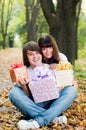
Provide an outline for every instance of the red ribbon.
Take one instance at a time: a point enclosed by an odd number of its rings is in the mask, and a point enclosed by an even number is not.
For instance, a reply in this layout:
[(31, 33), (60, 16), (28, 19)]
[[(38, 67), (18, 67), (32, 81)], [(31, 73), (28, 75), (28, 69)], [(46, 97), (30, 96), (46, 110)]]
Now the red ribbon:
[(9, 67), (12, 69), (19, 68), (23, 66), (23, 64), (21, 63), (14, 63)]

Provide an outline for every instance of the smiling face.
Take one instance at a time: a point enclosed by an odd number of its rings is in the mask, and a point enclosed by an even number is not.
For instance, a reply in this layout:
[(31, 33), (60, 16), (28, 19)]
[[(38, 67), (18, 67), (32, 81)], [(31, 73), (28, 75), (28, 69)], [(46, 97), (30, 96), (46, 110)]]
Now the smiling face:
[(27, 57), (31, 67), (33, 68), (37, 66), (41, 66), (42, 64), (42, 56), (39, 52), (35, 51), (33, 51), (27, 50)]
[(54, 47), (55, 49), (54, 44), (53, 37), (49, 35), (43, 35), (43, 37), (42, 35), (38, 41), (39, 46), (40, 46), (43, 57), (43, 59), (47, 59), (47, 60), (53, 57), (54, 57)]
[(41, 51), (42, 51), (43, 56), (48, 59), (52, 57), (53, 55), (53, 47), (51, 46), (49, 47), (42, 47)]
[(43, 59), (41, 60), (45, 63), (49, 63), (48, 64), (54, 63), (58, 63), (60, 60), (59, 54), (59, 50), (55, 39), (53, 36), (46, 34), (45, 34), (41, 36), (38, 41), (38, 44), (41, 50)]

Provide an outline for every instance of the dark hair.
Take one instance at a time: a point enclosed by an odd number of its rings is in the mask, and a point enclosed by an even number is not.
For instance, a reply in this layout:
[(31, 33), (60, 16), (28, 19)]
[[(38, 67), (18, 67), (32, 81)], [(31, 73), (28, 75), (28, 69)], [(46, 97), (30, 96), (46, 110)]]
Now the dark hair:
[[(59, 50), (56, 42), (53, 36), (49, 35), (50, 34), (47, 34), (43, 35), (39, 38), (38, 43), (41, 49), (42, 52), (42, 48), (45, 47), (51, 47), (52, 45), (53, 50), (53, 54), (51, 58), (49, 59), (47, 59), (47, 58), (43, 56), (43, 62), (46, 63), (50, 64), (51, 63), (58, 63), (60, 61), (59, 54)], [(43, 54), (42, 53), (42, 55), (43, 55)]]
[(53, 46), (51, 39), (48, 35), (46, 37), (45, 35), (43, 36), (38, 40), (38, 45), (39, 43), (40, 48), (45, 47)]
[(29, 42), (25, 44), (24, 44), (22, 52), (23, 54), (23, 61), (24, 65), (28, 66), (26, 67), (30, 66), (30, 64), (28, 60), (27, 53), (28, 50), (33, 51), (39, 52), (41, 54), (40, 48), (36, 42), (32, 41)]

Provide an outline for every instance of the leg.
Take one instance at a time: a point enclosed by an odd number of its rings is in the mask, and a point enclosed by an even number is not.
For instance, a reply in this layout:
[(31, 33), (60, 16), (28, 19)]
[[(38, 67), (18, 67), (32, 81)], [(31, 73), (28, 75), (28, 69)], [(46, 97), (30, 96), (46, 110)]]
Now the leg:
[(35, 104), (33, 100), (29, 98), (20, 86), (19, 87), (17, 83), (11, 91), (10, 90), (9, 97), (11, 101), (24, 115), (28, 117), (34, 117), (39, 114), (45, 111), (45, 109), (43, 108), (47, 103), (48, 102), (43, 103)]
[(61, 91), (60, 96), (58, 99), (54, 100), (54, 101), (50, 107), (50, 108), (45, 111), (44, 111), (40, 114), (35, 117), (34, 119), (42, 126), (47, 125), (57, 116), (57, 117), (69, 107), (73, 101), (77, 94), (77, 91), (75, 87), (73, 86), (70, 86), (66, 87)]

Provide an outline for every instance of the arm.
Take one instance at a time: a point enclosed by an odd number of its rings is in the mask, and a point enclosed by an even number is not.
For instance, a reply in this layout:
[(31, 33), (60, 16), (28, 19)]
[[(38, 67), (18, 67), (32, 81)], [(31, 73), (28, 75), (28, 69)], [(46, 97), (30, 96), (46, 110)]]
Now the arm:
[(28, 88), (27, 84), (25, 85), (21, 85), (22, 89), (25, 91), (28, 96), (30, 96), (29, 92), (29, 88)]
[(59, 52), (60, 61), (63, 61), (68, 62), (68, 60), (66, 56), (62, 53)]
[[(59, 52), (60, 61), (68, 62), (68, 60), (66, 56), (62, 53)], [(50, 69), (55, 69), (57, 65), (56, 63), (52, 63), (51, 65), (50, 63)]]
[(30, 92), (28, 84), (29, 84), (29, 80), (21, 79), (20, 79), (18, 83), (22, 89), (26, 92), (27, 95), (31, 97), (31, 92)]

